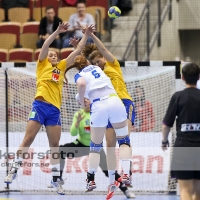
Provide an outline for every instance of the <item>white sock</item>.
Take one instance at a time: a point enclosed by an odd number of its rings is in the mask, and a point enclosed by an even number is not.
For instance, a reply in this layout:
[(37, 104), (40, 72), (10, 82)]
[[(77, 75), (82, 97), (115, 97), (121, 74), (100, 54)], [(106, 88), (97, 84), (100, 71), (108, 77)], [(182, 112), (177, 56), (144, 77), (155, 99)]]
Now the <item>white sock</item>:
[(14, 172), (18, 172), (17, 171), (20, 167), (19, 161), (20, 162), (22, 163), (23, 159), (24, 158), (19, 157), (15, 157), (17, 158), (14, 158), (11, 169), (10, 171)]
[(54, 164), (56, 165), (51, 165), (53, 170), (54, 167), (55, 168), (59, 171), (60, 169), (60, 164)]
[(88, 172), (91, 174), (95, 174), (96, 173), (96, 169), (94, 168), (88, 168)]
[(121, 165), (124, 172), (124, 174), (129, 174), (130, 168), (130, 160), (128, 159), (125, 160), (124, 158), (122, 161), (121, 159)]
[(109, 180), (110, 180), (110, 184), (113, 184), (115, 180), (115, 170), (108, 170)]
[(52, 176), (60, 176), (60, 164), (55, 164), (57, 165), (51, 165), (52, 167), (52, 169), (56, 169), (57, 171), (52, 170)]
[(16, 156), (18, 157), (14, 158), (13, 162), (22, 162), (23, 160), (23, 158)]

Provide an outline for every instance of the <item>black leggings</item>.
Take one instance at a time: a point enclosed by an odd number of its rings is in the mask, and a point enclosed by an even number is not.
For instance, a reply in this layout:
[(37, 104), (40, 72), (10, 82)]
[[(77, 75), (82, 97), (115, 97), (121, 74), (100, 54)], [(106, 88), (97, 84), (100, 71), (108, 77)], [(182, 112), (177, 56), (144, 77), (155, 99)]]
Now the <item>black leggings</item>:
[[(88, 146), (83, 145), (81, 142), (76, 139), (77, 140), (71, 143), (67, 143), (63, 145), (60, 145), (60, 155), (61, 153), (60, 160), (60, 166), (61, 178), (62, 176), (63, 171), (65, 164), (65, 159), (66, 157), (69, 158), (75, 157), (76, 158), (89, 155), (90, 151), (90, 147)], [(107, 168), (106, 155), (104, 150), (103, 149), (100, 153), (100, 163), (99, 165), (106, 177), (107, 176), (108, 178), (108, 172)]]
[[(62, 178), (63, 171), (65, 164), (65, 158), (72, 158), (72, 156), (75, 157), (75, 158), (89, 155), (90, 151), (90, 147), (88, 146), (83, 145), (77, 138), (75, 141), (71, 143), (67, 143), (63, 145), (60, 145), (60, 155), (61, 153), (60, 160), (60, 175)], [(107, 163), (106, 159), (106, 155), (104, 150), (101, 150), (100, 155), (100, 163), (99, 165), (106, 177), (108, 177)], [(122, 183), (120, 183), (120, 187), (119, 187), (122, 192), (125, 192), (127, 189), (127, 187), (124, 187)], [(117, 181), (119, 177), (120, 179), (120, 175), (119, 175), (116, 171), (115, 178)]]

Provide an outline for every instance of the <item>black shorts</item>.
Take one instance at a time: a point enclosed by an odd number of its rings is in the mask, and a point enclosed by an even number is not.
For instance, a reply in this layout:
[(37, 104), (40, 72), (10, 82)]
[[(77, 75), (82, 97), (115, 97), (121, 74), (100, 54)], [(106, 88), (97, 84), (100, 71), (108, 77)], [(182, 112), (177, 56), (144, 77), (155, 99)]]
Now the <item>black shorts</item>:
[(64, 154), (63, 154), (65, 157), (71, 153), (73, 156), (74, 157), (80, 157), (89, 155), (90, 151), (90, 146), (86, 146), (83, 144), (77, 139), (73, 142), (64, 144), (65, 145), (60, 145), (60, 152), (64, 152)]
[(176, 178), (180, 180), (187, 180), (196, 179), (200, 180), (200, 143), (198, 143), (192, 142), (192, 143), (176, 139), (173, 150), (172, 160), (171, 171), (171, 176), (172, 178)]
[(171, 171), (171, 177), (174, 178), (181, 180), (188, 180), (195, 179), (200, 180), (200, 171)]

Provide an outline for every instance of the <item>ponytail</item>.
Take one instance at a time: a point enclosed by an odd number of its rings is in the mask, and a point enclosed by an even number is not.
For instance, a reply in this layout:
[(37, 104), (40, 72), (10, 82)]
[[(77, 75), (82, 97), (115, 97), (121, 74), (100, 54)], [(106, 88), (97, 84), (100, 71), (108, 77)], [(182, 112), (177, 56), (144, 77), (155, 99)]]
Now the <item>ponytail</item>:
[(74, 63), (68, 67), (65, 71), (64, 76), (64, 77), (67, 85), (68, 82), (68, 78), (67, 80), (66, 74), (69, 70), (75, 68), (79, 71), (85, 67), (87, 66), (87, 60), (84, 56), (80, 55), (76, 56), (76, 58), (74, 59)]

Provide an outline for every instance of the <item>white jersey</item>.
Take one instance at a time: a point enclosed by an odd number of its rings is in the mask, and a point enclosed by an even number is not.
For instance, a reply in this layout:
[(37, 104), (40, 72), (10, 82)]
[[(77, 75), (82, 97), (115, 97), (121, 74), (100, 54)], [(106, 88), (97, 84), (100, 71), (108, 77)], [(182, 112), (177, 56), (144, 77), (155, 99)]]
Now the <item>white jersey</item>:
[(76, 74), (74, 78), (76, 82), (79, 77), (83, 77), (86, 82), (86, 94), (89, 94), (91, 91), (102, 88), (106, 86), (115, 91), (113, 86), (111, 82), (109, 77), (102, 71), (100, 67), (92, 65), (89, 65), (83, 69), (77, 74)]
[(200, 89), (200, 80), (198, 80), (197, 82), (197, 86), (196, 84), (197, 89)]

